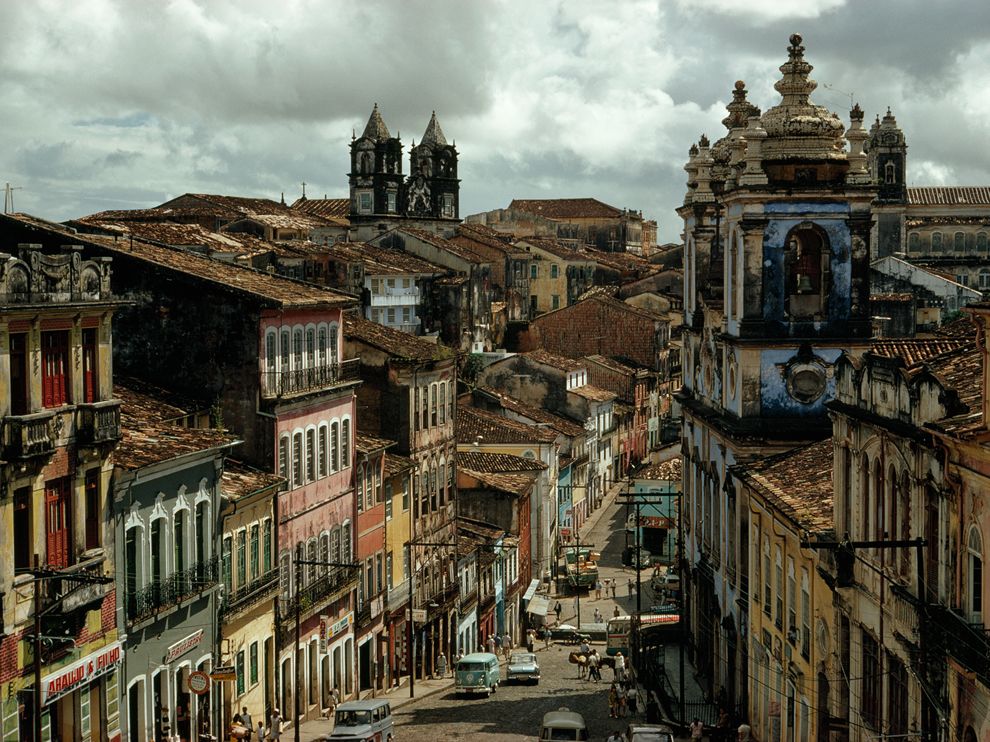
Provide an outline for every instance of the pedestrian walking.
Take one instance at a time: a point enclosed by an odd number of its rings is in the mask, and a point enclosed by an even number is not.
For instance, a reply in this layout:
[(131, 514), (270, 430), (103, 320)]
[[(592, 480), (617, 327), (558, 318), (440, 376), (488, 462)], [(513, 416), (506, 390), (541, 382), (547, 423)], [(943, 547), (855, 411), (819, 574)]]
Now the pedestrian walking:
[(554, 609), (556, 616), (557, 623), (559, 624), (560, 620), (560, 616), (562, 612), (562, 608), (561, 603), (557, 600)]
[(487, 642), (488, 652), (492, 654), (496, 654), (496, 645), (494, 637), (490, 634), (488, 637)]
[(508, 660), (509, 653), (513, 646), (513, 641), (512, 637), (507, 630), (503, 637), (503, 647), (504, 655)]
[(260, 719), (257, 725), (257, 736), (258, 742), (262, 742), (265, 738), (263, 723)]
[(610, 586), (612, 598), (615, 599), (616, 597), (617, 579), (612, 578)]
[(631, 578), (627, 580), (627, 596), (628, 596), (632, 597), (634, 584)]
[(637, 692), (634, 684), (630, 683), (626, 691), (626, 705), (630, 715), (634, 715), (637, 710)]
[(594, 610), (594, 615), (593, 613), (595, 623), (602, 623), (602, 615), (599, 608), (596, 606)]
[(269, 724), (268, 733), (268, 740), (271, 742), (276, 742), (281, 739), (282, 727), (282, 718), (278, 708), (274, 708)]
[(617, 714), (620, 718), (624, 718), (627, 714), (627, 699), (625, 690), (621, 685), (618, 687), (617, 710)]
[(610, 718), (618, 718), (618, 692), (615, 682), (611, 686), (608, 697), (610, 714)]
[(441, 651), (437, 658), (436, 663), (436, 672), (439, 678), (445, 678), (447, 671), (447, 659), (442, 651)]
[(535, 651), (535, 633), (533, 629), (528, 629), (526, 633), (526, 641), (527, 651), (531, 653)]
[(240, 716), (241, 723), (247, 730), (245, 739), (251, 742), (254, 731), (254, 727), (252, 718), (245, 705), (242, 709)]
[(690, 738), (693, 740), (700, 740), (703, 736), (704, 726), (698, 717), (695, 717), (689, 726), (690, 734)]
[(617, 652), (614, 662), (614, 681), (622, 683), (625, 679), (625, 659), (621, 652)]
[(503, 644), (501, 635), (495, 634), (494, 639), (494, 646), (495, 648), (493, 652), (497, 656), (502, 654), (502, 648)]
[(600, 667), (600, 659), (597, 654), (597, 650), (592, 650), (592, 651), (588, 658), (588, 672), (589, 681), (600, 682), (601, 678)]
[(543, 636), (545, 644), (545, 649), (549, 649), (551, 645), (552, 634), (549, 627), (543, 626)]
[(596, 600), (601, 600), (602, 584), (600, 580), (596, 580), (595, 587)]
[(620, 610), (618, 605), (616, 605), (613, 612), (614, 617), (617, 618), (620, 616)]

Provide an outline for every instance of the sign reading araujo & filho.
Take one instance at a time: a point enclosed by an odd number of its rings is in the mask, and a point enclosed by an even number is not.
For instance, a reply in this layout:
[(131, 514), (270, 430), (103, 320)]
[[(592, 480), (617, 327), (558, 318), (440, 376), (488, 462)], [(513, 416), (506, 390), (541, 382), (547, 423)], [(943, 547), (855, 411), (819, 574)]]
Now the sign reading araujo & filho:
[(46, 704), (90, 682), (114, 668), (123, 658), (122, 650), (120, 642), (115, 642), (43, 678), (42, 685), (42, 703)]
[(200, 629), (174, 644), (170, 645), (164, 658), (164, 664), (169, 664), (174, 660), (200, 644), (204, 635), (204, 630)]
[(326, 633), (328, 642), (332, 640), (337, 636), (346, 632), (353, 622), (354, 618), (354, 612), (349, 612), (349, 613), (336, 622), (329, 626)]

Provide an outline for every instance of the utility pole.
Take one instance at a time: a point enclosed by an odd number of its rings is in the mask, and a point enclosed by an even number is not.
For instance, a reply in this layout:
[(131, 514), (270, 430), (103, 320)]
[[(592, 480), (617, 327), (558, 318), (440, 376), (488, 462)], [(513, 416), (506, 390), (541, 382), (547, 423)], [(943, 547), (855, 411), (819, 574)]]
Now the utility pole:
[(414, 546), (420, 546), (436, 548), (456, 548), (457, 543), (435, 543), (410, 540), (405, 544), (409, 550), (410, 576), (409, 612), (409, 620), (407, 624), (407, 656), (409, 664), (409, 697), (414, 698), (415, 654), (413, 643), (414, 636), (413, 625), (413, 618), (415, 587), (415, 575), (416, 571), (412, 548)]
[(580, 597), (580, 590), (579, 581), (580, 573), (578, 565), (579, 565), (580, 548), (588, 548), (590, 558), (590, 549), (594, 549), (594, 544), (580, 543), (579, 537), (575, 533), (575, 543), (571, 545), (574, 550), (574, 585), (576, 602), (577, 622), (577, 628), (581, 630)]
[(300, 559), (295, 562), (294, 580), (295, 622), (295, 639), (292, 662), (295, 669), (294, 675), (293, 704), (294, 719), (293, 724), (294, 742), (300, 742), (300, 670), (298, 662), (301, 633), (300, 627), (301, 621), (301, 596), (299, 592), (302, 581), (302, 566), (316, 566), (357, 569), (360, 565), (355, 563), (340, 563), (317, 560), (306, 560)]

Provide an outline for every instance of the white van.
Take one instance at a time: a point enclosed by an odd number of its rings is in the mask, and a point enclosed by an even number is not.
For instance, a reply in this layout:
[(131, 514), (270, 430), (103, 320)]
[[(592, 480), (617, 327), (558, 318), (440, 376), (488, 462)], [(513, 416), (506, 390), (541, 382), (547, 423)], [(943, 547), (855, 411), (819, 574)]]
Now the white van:
[(394, 738), (394, 730), (389, 701), (380, 699), (371, 699), (362, 701), (349, 701), (336, 706), (333, 733), (322, 738), (328, 742), (365, 742), (370, 739), (376, 742), (392, 742)]
[(589, 739), (583, 715), (570, 711), (566, 706), (554, 711), (548, 712), (544, 715), (539, 738), (541, 742), (553, 740), (571, 742), (577, 742), (584, 741)]

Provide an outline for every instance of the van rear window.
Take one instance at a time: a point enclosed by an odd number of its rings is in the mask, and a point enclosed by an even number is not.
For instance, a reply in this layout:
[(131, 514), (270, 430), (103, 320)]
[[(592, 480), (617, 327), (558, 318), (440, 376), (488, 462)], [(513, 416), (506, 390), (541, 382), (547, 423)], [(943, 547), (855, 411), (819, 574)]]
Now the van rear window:
[(459, 671), (472, 672), (483, 671), (485, 666), (481, 663), (470, 662), (470, 663), (461, 662), (457, 667)]

